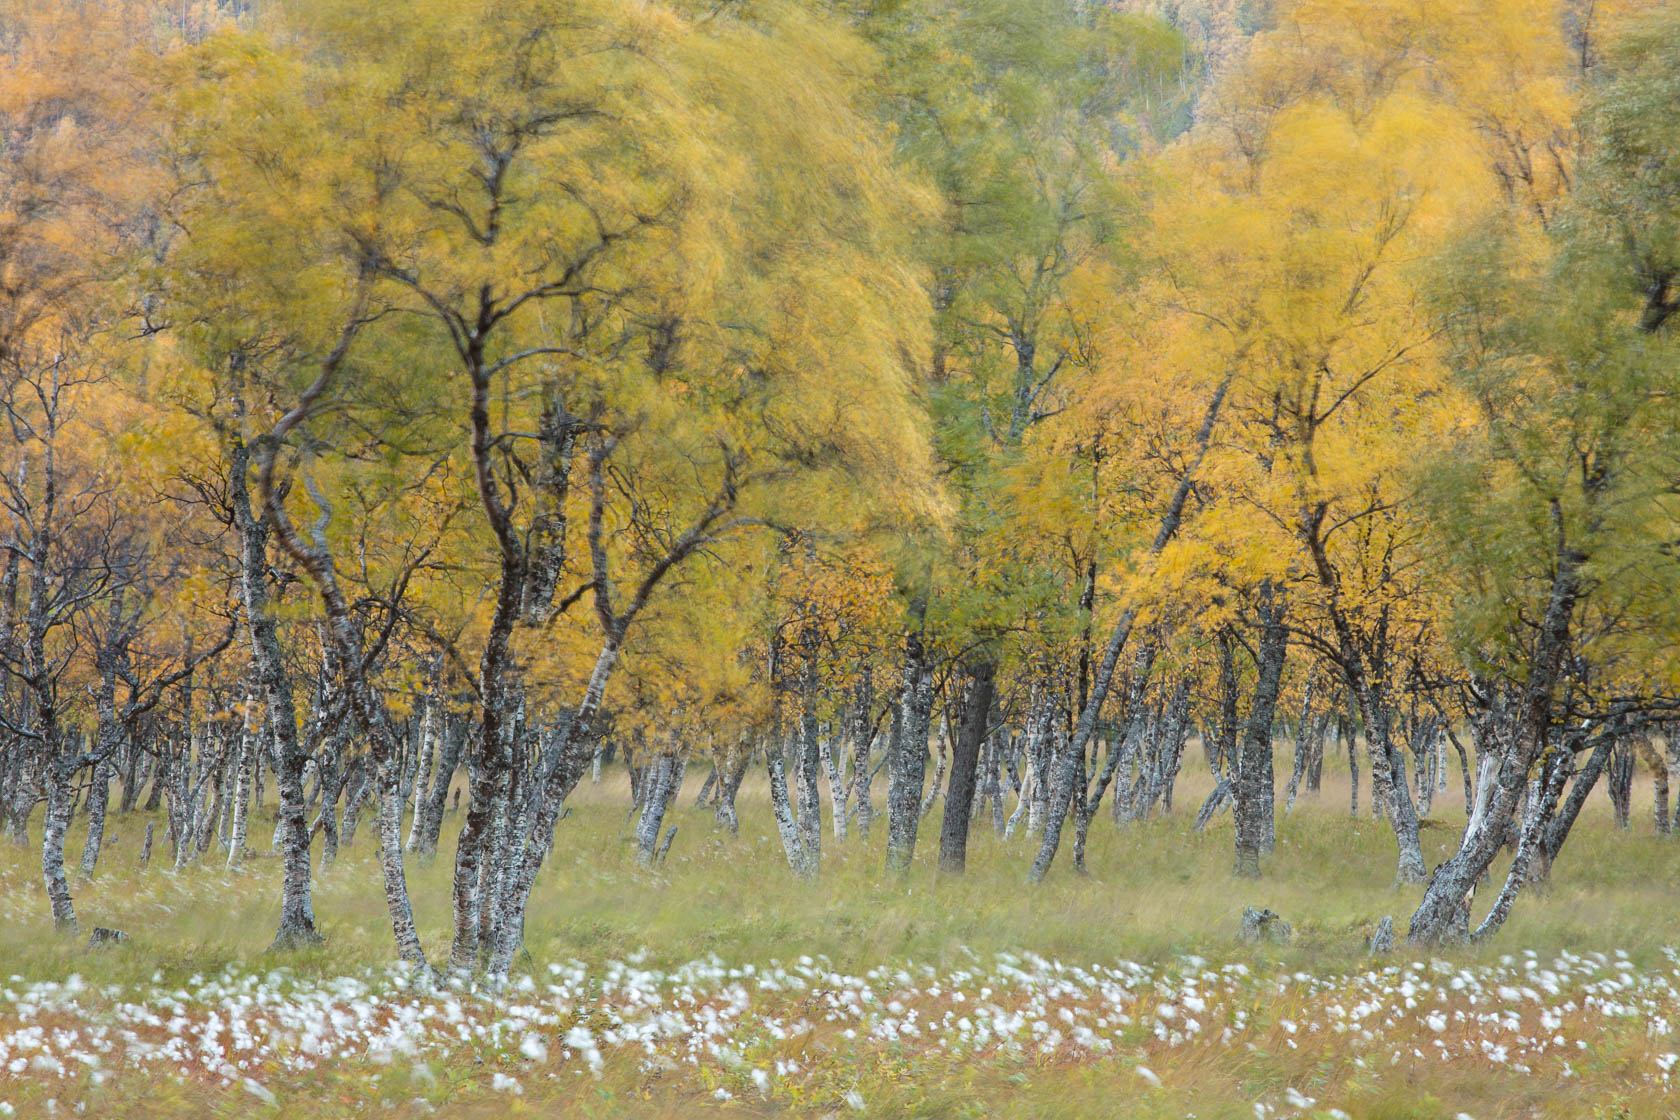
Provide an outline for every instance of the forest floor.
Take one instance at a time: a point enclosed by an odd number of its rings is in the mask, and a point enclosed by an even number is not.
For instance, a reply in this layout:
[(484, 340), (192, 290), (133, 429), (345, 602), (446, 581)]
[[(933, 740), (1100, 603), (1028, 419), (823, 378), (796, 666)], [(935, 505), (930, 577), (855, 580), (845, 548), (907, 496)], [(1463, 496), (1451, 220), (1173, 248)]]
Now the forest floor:
[[(1393, 840), (1382, 821), (1348, 818), (1346, 777), (1327, 773), (1324, 792), (1279, 819), (1277, 849), (1259, 883), (1232, 878), (1229, 814), (1197, 837), (1189, 827), (1204, 784), (1189, 776), (1173, 815), (1119, 830), (1103, 815), (1092, 829), (1088, 876), (1062, 865), (1042, 888), (1024, 885), (1028, 849), (977, 828), (967, 875), (940, 879), (932, 867), (939, 808), (924, 823), (920, 858), (905, 880), (881, 873), (882, 835), (826, 843), (821, 881), (806, 888), (788, 879), (760, 791), (742, 791), (742, 837), (731, 840), (683, 798), (668, 866), (652, 874), (634, 868), (622, 783), (582, 790), (531, 905), (526, 958), (506, 993), (426, 989), (388, 967), (392, 954), (369, 827), (317, 884), (315, 909), (328, 944), (282, 957), (265, 951), (277, 916), (278, 863), (265, 857), (229, 873), (219, 857), (182, 873), (135, 866), (145, 815), (118, 816), (97, 878), (76, 886), (82, 938), (54, 937), (39, 879), (38, 854), (0, 844), (0, 1116), (208, 1117), (501, 1116), (1400, 1117), (1646, 1117), (1679, 1115), (1678, 1070), (1680, 845), (1653, 837), (1647, 789), (1631, 832), (1615, 829), (1603, 794), (1595, 796), (1545, 888), (1527, 891), (1493, 943), (1450, 953), (1368, 956), (1365, 937), (1388, 914), (1402, 934), (1420, 888), (1392, 886)], [(421, 931), (434, 960), (447, 954), (449, 851), (409, 875)], [(1295, 926), (1288, 945), (1242, 945), (1236, 934), (1244, 905), (1270, 906)], [(1432, 865), (1457, 841), (1463, 806), (1440, 798), (1423, 838)], [(126, 930), (126, 944), (89, 951), (85, 934), (97, 925)]]

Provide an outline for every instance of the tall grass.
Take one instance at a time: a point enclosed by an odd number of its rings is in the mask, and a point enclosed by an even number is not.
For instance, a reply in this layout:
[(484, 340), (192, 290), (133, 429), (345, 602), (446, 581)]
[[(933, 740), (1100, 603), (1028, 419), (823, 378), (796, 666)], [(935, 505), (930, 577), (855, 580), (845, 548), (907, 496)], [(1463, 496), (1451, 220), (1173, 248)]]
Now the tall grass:
[[(628, 787), (622, 775), (579, 789), (533, 897), (527, 929), (527, 959), (602, 961), (645, 950), (649, 962), (672, 964), (711, 954), (745, 961), (821, 954), (845, 969), (902, 957), (944, 966), (974, 954), (1026, 949), (1079, 962), (1158, 961), (1186, 953), (1224, 957), (1236, 952), (1238, 916), (1245, 905), (1269, 906), (1294, 925), (1295, 939), (1286, 949), (1261, 949), (1286, 963), (1343, 966), (1361, 959), (1369, 927), (1392, 914), (1401, 933), (1421, 888), (1395, 886), (1393, 835), (1365, 806), (1350, 820), (1345, 773), (1329, 770), (1319, 796), (1303, 796), (1290, 816), (1278, 811), (1277, 846), (1259, 882), (1234, 878), (1230, 813), (1195, 835), (1190, 820), (1210, 784), (1205, 769), (1192, 764), (1181, 781), (1174, 813), (1120, 828), (1103, 812), (1092, 826), (1087, 874), (1077, 874), (1066, 851), (1048, 883), (1033, 889), (1024, 880), (1032, 848), (1021, 833), (1008, 844), (977, 818), (965, 876), (941, 876), (934, 867), (940, 807), (924, 819), (917, 860), (902, 878), (883, 872), (885, 825), (839, 844), (826, 833), (821, 877), (814, 885), (797, 884), (786, 871), (762, 786), (750, 780), (740, 796), (741, 836), (731, 839), (691, 804), (695, 781), (667, 820), (679, 828), (667, 864), (651, 874), (633, 863)], [(260, 857), (229, 873), (217, 848), (204, 864), (174, 873), (161, 842), (147, 871), (135, 867), (144, 814), (113, 817), (117, 843), (108, 848), (94, 880), (74, 885), (82, 927), (113, 926), (133, 936), (133, 949), (91, 965), (77, 943), (53, 936), (35, 852), (0, 844), (0, 955), (12, 972), (43, 976), (143, 959), (156, 968), (196, 971), (263, 960), (278, 913), (278, 862)], [(1640, 789), (1633, 830), (1617, 830), (1603, 794), (1592, 798), (1547, 885), (1526, 888), (1502, 934), (1483, 947), (1459, 951), (1469, 959), (1521, 949), (1622, 949), (1647, 962), (1673, 941), (1680, 843), (1654, 836), (1647, 789)], [(328, 972), (387, 963), (393, 954), (369, 827), (316, 881), (315, 910), (328, 944), (287, 958), (296, 968)], [(436, 860), (409, 863), (409, 884), (423, 938), (434, 959), (447, 952), (453, 835), (460, 816), (451, 815)], [(1462, 798), (1440, 795), (1422, 836), (1430, 865), (1450, 854), (1463, 823)], [(272, 829), (272, 806), (253, 812), (252, 842), (261, 845)], [(1502, 862), (1480, 898), (1487, 905), (1504, 877)]]

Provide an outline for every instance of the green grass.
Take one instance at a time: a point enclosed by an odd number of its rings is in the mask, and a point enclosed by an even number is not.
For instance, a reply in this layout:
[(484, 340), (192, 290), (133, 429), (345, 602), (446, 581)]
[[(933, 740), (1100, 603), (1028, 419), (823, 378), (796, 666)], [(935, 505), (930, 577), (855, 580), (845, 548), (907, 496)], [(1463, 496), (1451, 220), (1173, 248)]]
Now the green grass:
[[(826, 833), (820, 881), (800, 886), (786, 873), (762, 790), (750, 784), (741, 797), (742, 836), (730, 839), (685, 795), (670, 822), (680, 827), (667, 866), (655, 874), (634, 867), (622, 778), (580, 791), (532, 900), (525, 964), (578, 959), (594, 966), (635, 955), (649, 967), (669, 967), (714, 954), (731, 964), (825, 957), (836, 971), (860, 973), (884, 963), (910, 961), (950, 970), (1019, 950), (1081, 966), (1127, 960), (1170, 968), (1186, 954), (1249, 965), (1263, 975), (1355, 973), (1369, 968), (1364, 936), (1383, 915), (1393, 915), (1401, 935), (1421, 888), (1393, 886), (1393, 836), (1380, 820), (1348, 820), (1345, 776), (1327, 772), (1324, 792), (1278, 820), (1278, 845), (1259, 883), (1233, 878), (1229, 814), (1198, 837), (1189, 828), (1208, 776), (1193, 770), (1180, 784), (1175, 814), (1121, 829), (1103, 813), (1093, 825), (1087, 876), (1074, 873), (1065, 852), (1047, 885), (1025, 884), (1029, 845), (995, 838), (987, 821), (977, 822), (967, 875), (942, 878), (932, 868), (939, 809), (924, 822), (918, 860), (905, 878), (882, 873), (884, 830), (838, 844)], [(1122, 1055), (1093, 1062), (958, 1062), (945, 1055), (875, 1053), (860, 1067), (838, 1045), (801, 1084), (767, 1100), (715, 1102), (710, 1081), (638, 1071), (633, 1062), (613, 1062), (603, 1080), (510, 1098), (484, 1091), (482, 1069), (447, 1093), (451, 1115), (473, 1116), (561, 1106), (576, 1115), (688, 1115), (701, 1107), (752, 1114), (833, 1112), (841, 1076), (869, 1087), (870, 1114), (948, 1116), (1249, 1116), (1259, 1093), (1318, 1084), (1321, 1098), (1356, 1116), (1617, 1115), (1618, 1067), (1575, 1071), (1557, 1083), (1449, 1063), (1362, 1070), (1341, 1053), (1273, 1052), (1248, 1044)], [(176, 984), (195, 974), (289, 966), (300, 977), (331, 977), (389, 964), (393, 953), (368, 827), (338, 865), (318, 876), (314, 907), (327, 944), (279, 959), (266, 952), (277, 914), (279, 864), (264, 858), (228, 873), (214, 848), (208, 864), (173, 873), (160, 841), (151, 869), (135, 868), (144, 815), (114, 817), (116, 837), (92, 882), (74, 884), (82, 928), (117, 926), (133, 939), (115, 951), (87, 952), (84, 941), (53, 936), (34, 852), (0, 845), (0, 973), (37, 979), (79, 974), (94, 984)], [(1614, 829), (1605, 797), (1595, 795), (1547, 885), (1525, 891), (1504, 931), (1488, 945), (1451, 954), (1459, 964), (1494, 963), (1507, 954), (1625, 950), (1642, 970), (1666, 967), (1661, 949), (1673, 943), (1680, 844), (1653, 836), (1646, 789), (1631, 832)], [(120, 1088), (134, 1098), (112, 1113), (112, 1087), (99, 1090), (107, 1115), (246, 1115), (255, 1098), (144, 1080)], [(460, 817), (447, 818), (441, 858), (408, 869), (422, 937), (434, 961), (446, 955), (452, 834)], [(287, 1118), (399, 1111), (390, 1072), (371, 1096), (354, 1069), (321, 1070), (322, 1083), (342, 1081), (340, 1097), (286, 1098)], [(1236, 937), (1239, 912), (1248, 904), (1270, 906), (1295, 926), (1288, 946), (1241, 946)], [(1423, 838), (1431, 865), (1456, 844), (1463, 806), (1443, 794)], [(1661, 1114), (1667, 1098), (1635, 1088), (1633, 1115)], [(1673, 1041), (1625, 1039), (1615, 1053), (1657, 1053)], [(1164, 1083), (1158, 1091), (1138, 1093), (1140, 1054)], [(271, 808), (252, 822), (253, 841), (267, 840)], [(1490, 902), (1504, 867), (1481, 898)]]
[[(1387, 825), (1365, 814), (1349, 820), (1345, 784), (1327, 774), (1324, 793), (1278, 819), (1278, 844), (1259, 883), (1233, 878), (1231, 822), (1228, 812), (1199, 836), (1189, 826), (1206, 784), (1192, 771), (1181, 784), (1175, 814), (1119, 829), (1103, 814), (1093, 824), (1086, 876), (1075, 873), (1065, 848), (1049, 882), (1035, 890), (1024, 882), (1032, 848), (1020, 834), (1008, 845), (977, 821), (966, 875), (942, 878), (933, 868), (940, 808), (924, 821), (915, 865), (903, 879), (882, 873), (884, 821), (867, 840), (825, 838), (821, 880), (812, 886), (797, 885), (787, 874), (762, 791), (749, 785), (741, 794), (742, 834), (732, 840), (685, 796), (669, 821), (680, 828), (665, 869), (650, 874), (634, 867), (622, 780), (580, 790), (533, 898), (526, 935), (531, 958), (601, 961), (645, 949), (654, 963), (673, 964), (711, 953), (747, 961), (797, 953), (826, 954), (838, 967), (855, 968), (900, 956), (942, 965), (976, 954), (1025, 948), (1074, 961), (1164, 960), (1183, 953), (1229, 955), (1243, 905), (1268, 905), (1294, 924), (1297, 936), (1283, 960), (1327, 966), (1359, 960), (1365, 928), (1392, 914), (1401, 930), (1422, 889), (1393, 886), (1394, 844)], [(145, 816), (114, 817), (117, 844), (108, 847), (94, 882), (74, 884), (80, 924), (122, 927), (159, 963), (195, 971), (261, 960), (278, 916), (278, 864), (265, 858), (228, 873), (218, 851), (185, 873), (171, 872), (161, 839), (149, 870), (134, 869)], [(1680, 876), (1680, 844), (1653, 835), (1646, 801), (1631, 832), (1616, 830), (1602, 795), (1593, 797), (1547, 885), (1525, 890), (1500, 937), (1466, 957), (1498, 956), (1514, 946), (1539, 950), (1621, 948), (1648, 962), (1674, 940), (1674, 884)], [(330, 971), (387, 963), (391, 946), (369, 829), (364, 827), (352, 852), (317, 878), (314, 908), (329, 945), (292, 958), (297, 967)], [(52, 936), (35, 853), (0, 844), (0, 941), (14, 970), (42, 976), (60, 971), (78, 950)], [(434, 957), (447, 950), (453, 834), (460, 817), (445, 820), (444, 849), (435, 861), (409, 864), (409, 882), (423, 938)], [(1431, 866), (1452, 850), (1463, 822), (1462, 806), (1439, 799), (1422, 837)], [(271, 808), (253, 821), (252, 841), (261, 844), (273, 826)], [(1488, 902), (1505, 872), (1500, 864), (1481, 900)]]

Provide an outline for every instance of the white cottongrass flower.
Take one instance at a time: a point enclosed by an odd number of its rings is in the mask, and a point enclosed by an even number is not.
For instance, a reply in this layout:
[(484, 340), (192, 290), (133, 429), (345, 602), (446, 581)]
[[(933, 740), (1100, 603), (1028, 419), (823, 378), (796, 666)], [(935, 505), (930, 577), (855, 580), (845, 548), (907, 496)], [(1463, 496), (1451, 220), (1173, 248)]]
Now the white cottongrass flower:
[(1136, 1074), (1147, 1082), (1152, 1086), (1158, 1088), (1162, 1087), (1162, 1081), (1152, 1070), (1144, 1066), (1140, 1065), (1135, 1068)]
[(243, 1079), (243, 1085), (247, 1092), (272, 1108), (278, 1105), (278, 1099), (274, 1093), (260, 1083), (250, 1078)]

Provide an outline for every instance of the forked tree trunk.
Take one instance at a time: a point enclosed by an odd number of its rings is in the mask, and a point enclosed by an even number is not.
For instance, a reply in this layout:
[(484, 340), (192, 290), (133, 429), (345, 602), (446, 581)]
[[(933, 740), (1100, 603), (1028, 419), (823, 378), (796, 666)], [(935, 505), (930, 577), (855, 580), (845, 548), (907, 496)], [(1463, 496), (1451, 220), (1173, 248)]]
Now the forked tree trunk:
[(1557, 805), (1562, 786), (1570, 768), (1570, 761), (1560, 752), (1560, 756), (1550, 759), (1543, 774), (1530, 782), (1528, 813), (1522, 828), (1517, 850), (1502, 890), (1482, 922), (1470, 937), (1480, 942), (1498, 931), (1508, 917), (1517, 895), (1528, 876), (1531, 861), (1542, 845), (1544, 832)]
[(1541, 848), (1536, 854), (1545, 870), (1554, 863), (1573, 828), (1588, 797), (1606, 768), (1615, 740), (1615, 734), (1604, 733), (1570, 788), (1569, 797), (1548, 824)]
[(344, 721), (348, 714), (340, 712), (341, 718), (334, 721), (334, 727), (328, 731), (321, 750), (322, 760), (319, 765), (319, 783), (321, 794), (316, 823), (310, 827), (312, 834), (318, 830), (322, 837), (320, 865), (323, 870), (336, 864), (341, 843), (340, 804), (345, 787), (346, 773), (344, 754), (348, 740), (348, 729)]
[(677, 795), (687, 764), (687, 754), (674, 750), (659, 754), (650, 766), (648, 784), (635, 834), (637, 864), (645, 869), (651, 867), (655, 859), (662, 827), (668, 807)]
[[(1073, 799), (1074, 783), (1085, 753), (1097, 730), (1098, 721), (1122, 653), (1136, 619), (1136, 610), (1128, 606), (1117, 620), (1091, 683), (1090, 695), (1075, 723), (1069, 750), (1059, 761), (1049, 782), (1047, 814), (1041, 844), (1029, 872), (1029, 882), (1042, 883), (1053, 864), (1065, 819)], [(1232, 377), (1229, 373), (1215, 390), (1197, 433), (1195, 456), (1179, 479), (1150, 547), (1149, 555), (1158, 556), (1177, 533), (1201, 462), (1209, 444)]]
[(1307, 790), (1316, 797), (1320, 793), (1323, 767), (1326, 733), (1330, 718), (1329, 713), (1321, 710), (1315, 718), (1307, 769)]
[(1552, 718), (1553, 697), (1568, 651), (1570, 623), (1579, 591), (1576, 554), (1560, 549), (1560, 562), (1554, 575), (1548, 606), (1537, 633), (1529, 667), (1508, 731), (1493, 735), (1490, 745), (1498, 744), (1497, 773), (1488, 780), (1489, 791), (1477, 790), (1478, 800), (1486, 797), (1487, 810), (1468, 827), (1457, 852), (1434, 870), (1424, 896), (1411, 919), (1408, 940), (1414, 944), (1436, 944), (1456, 935), (1456, 916), (1503, 844), (1509, 825), (1526, 790), (1529, 773), (1544, 748)]
[(731, 836), (738, 836), (739, 820), (735, 802), (753, 753), (750, 741), (744, 734), (736, 745), (734, 755), (729, 759), (726, 773), (720, 778), (718, 791), (714, 806), (714, 818), (726, 828)]
[(458, 768), (465, 743), (465, 734), (459, 729), (445, 727), (429, 794), (424, 803), (418, 832), (411, 831), (409, 839), (410, 850), (424, 858), (436, 856), (451, 783)]

